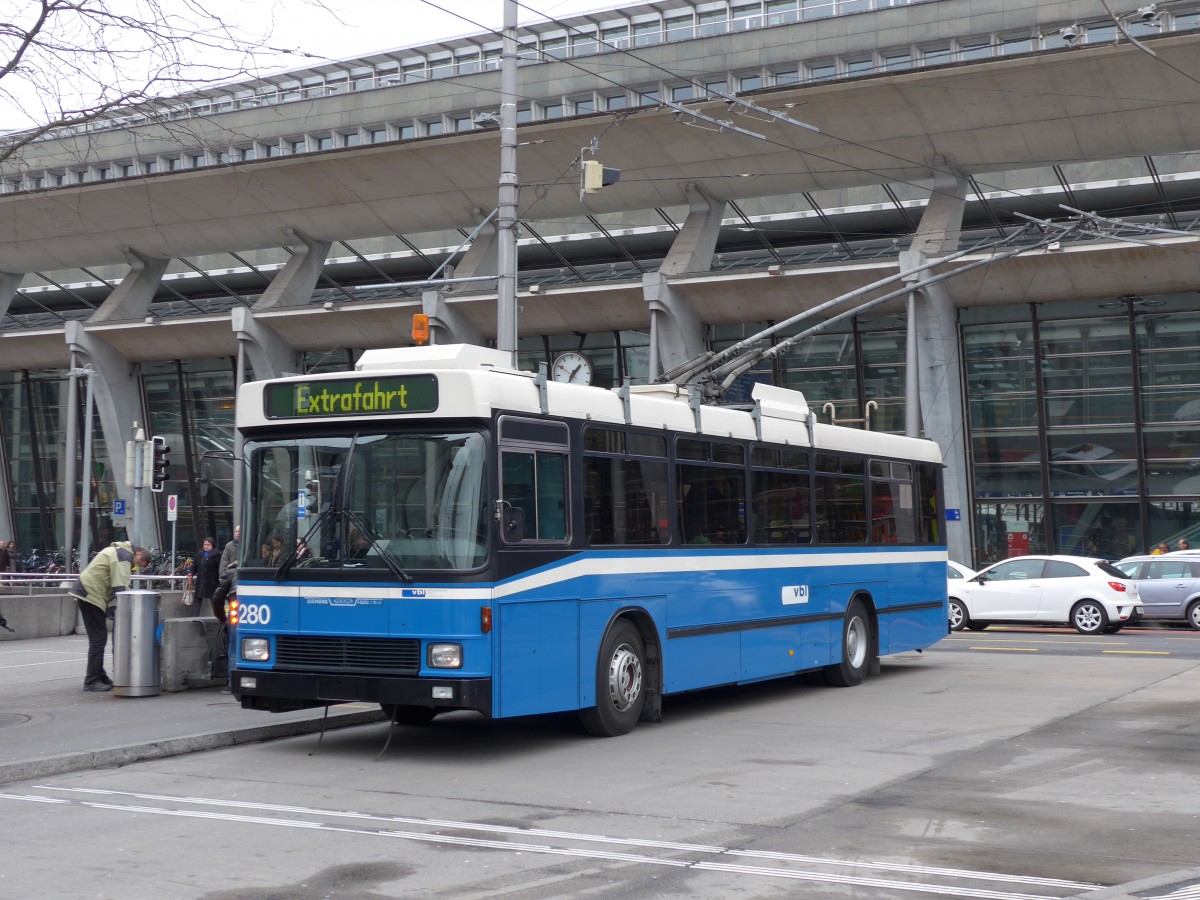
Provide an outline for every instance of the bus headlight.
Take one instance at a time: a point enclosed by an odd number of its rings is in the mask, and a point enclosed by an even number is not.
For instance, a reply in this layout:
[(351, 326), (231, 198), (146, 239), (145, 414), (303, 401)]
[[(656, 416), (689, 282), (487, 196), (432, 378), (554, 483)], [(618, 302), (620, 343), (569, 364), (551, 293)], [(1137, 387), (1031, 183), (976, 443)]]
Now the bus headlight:
[(266, 662), (270, 660), (270, 644), (268, 639), (264, 638), (247, 637), (241, 640), (241, 658), (247, 661)]
[(462, 668), (462, 645), (455, 643), (432, 643), (428, 646), (427, 655), (429, 668), (452, 669)]

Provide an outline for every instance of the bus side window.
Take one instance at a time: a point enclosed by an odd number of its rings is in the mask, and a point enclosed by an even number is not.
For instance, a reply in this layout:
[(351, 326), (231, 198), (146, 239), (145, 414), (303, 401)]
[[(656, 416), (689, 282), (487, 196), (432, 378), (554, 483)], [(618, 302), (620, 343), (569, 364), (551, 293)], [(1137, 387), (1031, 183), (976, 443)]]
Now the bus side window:
[(503, 538), (508, 543), (535, 540), (561, 541), (567, 537), (566, 471), (566, 458), (564, 454), (541, 452), (505, 451), (502, 455), (502, 482), (501, 487)]

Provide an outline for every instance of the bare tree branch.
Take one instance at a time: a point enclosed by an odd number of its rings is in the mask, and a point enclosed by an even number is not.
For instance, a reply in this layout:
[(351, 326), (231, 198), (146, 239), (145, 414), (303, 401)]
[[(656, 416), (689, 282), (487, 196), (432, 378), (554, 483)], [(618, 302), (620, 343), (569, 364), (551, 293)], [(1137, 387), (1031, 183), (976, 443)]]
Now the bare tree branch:
[[(199, 0), (25, 0), (0, 25), (0, 109), (25, 119), (30, 127), (0, 134), (0, 165), (34, 142), (63, 130), (75, 130), (111, 116), (118, 110), (135, 109), (149, 120), (165, 120), (163, 103), (170, 99), (254, 75), (266, 57), (275, 63), (294, 56), (308, 57), (312, 54), (269, 45), (268, 34), (247, 34)], [(297, 0), (328, 13), (321, 0)]]

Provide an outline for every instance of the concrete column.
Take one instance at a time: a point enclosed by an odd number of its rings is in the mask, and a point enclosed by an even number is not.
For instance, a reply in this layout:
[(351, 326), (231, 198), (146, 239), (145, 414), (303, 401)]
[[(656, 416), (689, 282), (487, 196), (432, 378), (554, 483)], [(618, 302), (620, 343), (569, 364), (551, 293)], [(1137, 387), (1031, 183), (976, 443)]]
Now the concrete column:
[[(454, 267), (456, 275), (462, 277), (472, 277), (494, 275), (498, 275), (498, 252), (499, 234), (495, 218), (484, 225)], [(482, 217), (482, 210), (474, 211)]]
[(946, 508), (960, 510), (961, 520), (945, 522), (949, 555), (952, 559), (970, 564), (973, 560), (971, 549), (972, 493), (969, 481), (967, 430), (957, 325), (957, 309), (943, 283), (916, 291), (916, 305), (920, 311), (916, 328), (921, 426), (924, 436), (938, 443), (947, 466), (944, 472), (944, 501)]
[[(0, 533), (10, 536), (2, 539), (15, 538), (15, 524), (10, 502), (11, 492), (11, 479), (5, 479), (4, 485), (0, 487)], [(0, 317), (6, 315), (24, 276), (23, 274), (0, 272)], [(4, 444), (0, 441), (0, 471), (11, 472)]]
[(448, 300), (441, 289), (423, 290), (422, 297), (422, 312), (429, 317), (430, 327), (430, 344), (465, 343), (486, 346), (486, 338), (474, 324)]
[(277, 332), (255, 319), (251, 310), (244, 307), (234, 307), (231, 311), (232, 328), (240, 343), (241, 351), (252, 367), (254, 380), (262, 380), (279, 377), (286, 373), (295, 373), (299, 371), (299, 354)]
[(144, 318), (148, 312), (169, 260), (143, 256), (131, 248), (125, 248), (125, 256), (131, 266), (130, 270), (101, 306), (88, 319), (88, 324)]
[(721, 224), (725, 203), (709, 196), (693, 183), (686, 187), (689, 204), (689, 213), (658, 272), (643, 275), (643, 296), (651, 311), (651, 378), (705, 352), (704, 325), (689, 302), (670, 287), (668, 277), (689, 273), (709, 271)]
[(659, 271), (667, 276), (695, 272), (706, 272), (710, 270), (726, 203), (711, 197), (695, 184), (688, 184), (685, 189), (689, 204), (689, 212)]
[[(938, 443), (946, 466), (944, 473), (944, 507), (959, 511), (961, 519), (944, 522), (949, 555), (954, 560), (972, 563), (971, 542), (973, 516), (966, 435), (965, 400), (961, 375), (956, 307), (944, 283), (924, 288), (915, 288), (920, 276), (913, 276), (914, 290), (908, 299), (906, 379), (906, 432)], [(933, 192), (910, 249), (900, 254), (901, 268), (910, 269), (957, 249), (968, 181), (945, 170), (945, 160), (938, 159)]]
[(330, 242), (313, 240), (296, 229), (289, 228), (284, 231), (288, 239), (287, 246), (292, 251), (292, 255), (254, 305), (254, 309), (259, 310), (306, 305), (310, 301), (331, 246)]
[(8, 311), (25, 274), (0, 272), (0, 317), (7, 315)]
[(658, 370), (649, 373), (652, 378), (661, 372), (667, 371), (705, 352), (704, 326), (690, 303), (671, 288), (665, 277), (659, 272), (648, 272), (643, 275), (642, 281), (644, 298), (652, 313), (652, 357), (657, 350)]
[[(135, 421), (150, 433), (145, 409), (142, 405), (139, 374), (135, 366), (105, 341), (87, 332), (82, 322), (69, 320), (65, 324), (65, 335), (69, 350), (81, 365), (90, 364), (97, 374), (94, 389), (94, 399), (118, 496), (127, 500), (132, 507), (133, 488), (126, 483), (124, 457), (126, 442), (131, 439), (131, 428)], [(142, 511), (141, 536), (147, 544), (162, 546), (159, 522), (152, 503), (147, 502)]]

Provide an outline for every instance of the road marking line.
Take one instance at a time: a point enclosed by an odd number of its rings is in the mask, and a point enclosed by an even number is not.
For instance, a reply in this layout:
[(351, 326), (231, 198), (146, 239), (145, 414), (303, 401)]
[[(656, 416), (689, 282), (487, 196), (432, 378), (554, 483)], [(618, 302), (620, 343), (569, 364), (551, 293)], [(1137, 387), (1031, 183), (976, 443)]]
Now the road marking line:
[[(187, 818), (195, 818), (362, 835), (395, 838), (425, 843), (489, 849), (651, 865), (865, 887), (984, 900), (1047, 900), (1046, 895), (896, 880), (818, 872), (775, 869), (742, 865), (645, 856), (637, 854), (567, 847), (561, 848), (548, 845), (392, 830), (332, 825), (324, 823), (200, 811), (70, 800), (68, 804), (96, 809)], [(0, 794), (1, 799), (32, 799), (16, 795)], [(1092, 891), (1098, 886), (1086, 884), (1078, 885)], [(1014, 877), (1013, 881), (1020, 883), (1024, 880)]]
[(1171, 655), (1171, 651), (1149, 651), (1127, 650), (1103, 650), (1102, 653), (1136, 655)]
[(1038, 648), (1021, 647), (1011, 646), (1013, 647), (990, 646), (972, 646), (968, 649), (975, 650), (1007, 652), (1040, 652)]
[[(223, 807), (264, 812), (277, 812), (353, 819), (520, 836), (551, 838), (725, 856), (746, 857), (784, 862), (872, 869), (1053, 887), (1090, 890), (1099, 888), (1098, 884), (1034, 876), (1018, 876), (951, 868), (818, 857), (772, 851), (756, 851), (708, 845), (620, 837), (470, 822), (375, 814), (352, 811), (242, 801), (238, 801), (92, 788), (34, 785), (35, 789), (63, 792)], [(193, 813), (197, 815), (219, 817), (235, 814), (209, 813)], [(368, 831), (373, 834), (396, 835), (400, 832)], [(67, 802), (97, 805), (89, 801), (63, 800)], [(20, 796), (0, 794), (10, 799), (24, 799)], [(336, 831), (339, 826), (322, 826)], [(281, 821), (265, 819), (269, 824)], [(503, 842), (504, 847), (518, 846)]]

